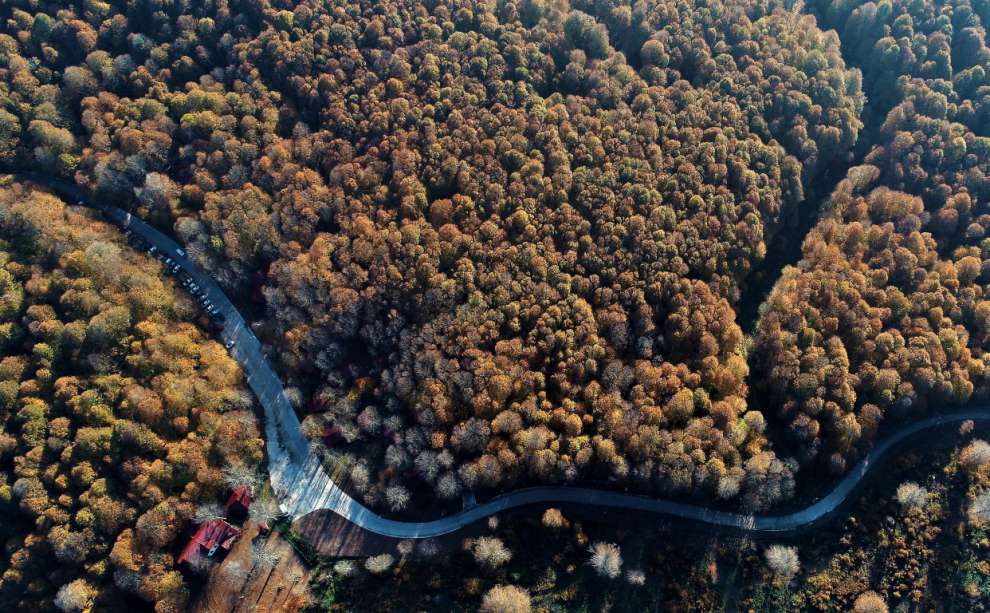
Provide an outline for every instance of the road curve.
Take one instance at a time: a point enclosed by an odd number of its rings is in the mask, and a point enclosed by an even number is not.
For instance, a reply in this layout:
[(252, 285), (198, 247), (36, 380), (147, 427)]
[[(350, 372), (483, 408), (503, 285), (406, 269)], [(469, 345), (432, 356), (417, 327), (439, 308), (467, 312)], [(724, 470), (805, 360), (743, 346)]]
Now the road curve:
[(283, 511), (294, 519), (319, 510), (330, 510), (371, 533), (402, 539), (430, 538), (455, 532), (479, 520), (504, 511), (528, 505), (566, 505), (589, 506), (673, 517), (712, 527), (755, 536), (789, 536), (818, 525), (835, 516), (878, 465), (894, 456), (897, 449), (919, 437), (946, 433), (968, 419), (982, 426), (990, 425), (990, 406), (978, 406), (930, 417), (902, 426), (886, 435), (864, 459), (847, 472), (828, 494), (801, 510), (779, 515), (752, 515), (711, 509), (703, 506), (612, 491), (562, 486), (534, 487), (511, 491), (449, 516), (426, 522), (405, 522), (383, 518), (349, 496), (335, 484), (308, 440), (301, 433), (299, 421), (285, 395), (280, 379), (271, 368), (254, 333), (214, 279), (200, 270), (172, 239), (122, 209), (90, 202), (82, 189), (72, 184), (32, 173), (13, 174), (15, 180), (43, 184), (69, 202), (100, 210), (109, 221), (137, 235), (173, 261), (204, 291), (208, 300), (227, 318), (219, 337), (225, 342), (234, 341), (230, 353), (241, 366), (264, 411), (270, 479)]

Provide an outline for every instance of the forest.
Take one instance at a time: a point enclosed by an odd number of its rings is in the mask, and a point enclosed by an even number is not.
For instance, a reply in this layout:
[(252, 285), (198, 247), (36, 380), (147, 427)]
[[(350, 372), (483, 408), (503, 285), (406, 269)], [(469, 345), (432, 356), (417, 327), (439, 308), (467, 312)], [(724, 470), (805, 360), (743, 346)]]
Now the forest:
[[(289, 9), (249, 2), (172, 4), (167, 12), (147, 3), (48, 12), (10, 9), (6, 76), (10, 163), (46, 166), (174, 231), (229, 290), (264, 304), (285, 376), (294, 386), (308, 433), (356, 456), (349, 480), (366, 503), (401, 512), (416, 491), (452, 501), (468, 490), (509, 488), (524, 482), (621, 481), (649, 493), (733, 499), (759, 510), (790, 495), (795, 465), (773, 454), (761, 410), (748, 405), (746, 349), (732, 310), (744, 278), (803, 203), (803, 186), (829, 164), (846, 159), (861, 127), (861, 78), (843, 64), (838, 41), (795, 10), (719, 5), (698, 13), (692, 5), (564, 8), (543, 3), (454, 5), (298, 3)], [(693, 32), (716, 31), (703, 49)], [(670, 19), (686, 28), (674, 33), (660, 27)], [(729, 20), (746, 24), (727, 39)], [(626, 40), (629, 55), (607, 41)]]
[[(752, 512), (774, 511), (801, 501), (802, 492), (846, 474), (890, 426), (990, 398), (990, 50), (987, 45), (988, 0), (204, 0), (9, 0), (0, 7), (0, 171), (35, 171), (74, 182), (98, 201), (123, 207), (176, 238), (253, 320), (309, 436), (349, 493), (386, 517), (412, 518), (459, 509), (462, 501), (536, 484), (581, 484)], [(0, 576), (0, 597), (47, 604), (64, 584), (80, 602), (136, 596), (164, 611), (183, 608), (189, 587), (166, 553), (199, 504), (225, 492), (224, 470), (259, 466), (265, 456), (250, 396), (237, 367), (196, 316), (193, 301), (96, 218), (14, 185), (0, 197), (1, 280), (0, 465), (8, 484), (1, 501), (18, 520), (0, 528), (10, 558)], [(971, 484), (954, 486), (958, 512), (988, 491), (984, 471), (970, 461)], [(891, 604), (927, 594), (900, 581), (871, 587)], [(983, 530), (965, 512), (935, 515), (963, 532)], [(59, 575), (39, 559), (50, 551), (59, 556)], [(753, 316), (745, 305), (768, 278)], [(593, 553), (606, 567), (615, 554), (604, 546)], [(990, 566), (973, 569), (990, 586)]]
[(183, 611), (190, 595), (186, 580), (174, 565), (173, 546), (202, 503), (222, 495), (237, 476), (255, 469), (263, 456), (263, 446), (253, 410), (254, 399), (244, 385), (239, 367), (197, 321), (195, 305), (163, 274), (157, 261), (129, 248), (116, 230), (51, 196), (14, 186), (0, 189), (0, 467), (0, 533), (5, 554), (0, 562), (0, 602), (5, 610), (123, 610), (131, 597), (154, 603), (157, 611)]

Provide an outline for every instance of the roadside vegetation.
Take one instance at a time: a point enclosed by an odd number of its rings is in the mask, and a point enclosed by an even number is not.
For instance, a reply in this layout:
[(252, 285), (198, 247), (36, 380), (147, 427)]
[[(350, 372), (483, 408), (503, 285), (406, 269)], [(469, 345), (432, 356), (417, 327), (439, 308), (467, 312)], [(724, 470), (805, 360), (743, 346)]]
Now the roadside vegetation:
[[(990, 551), (990, 509), (985, 492), (990, 484), (990, 456), (985, 456), (987, 442), (964, 433), (953, 448), (909, 453), (887, 470), (891, 478), (865, 490), (848, 509), (849, 516), (793, 541), (753, 540), (714, 536), (702, 530), (681, 530), (663, 523), (653, 527), (636, 520), (603, 522), (551, 508), (542, 515), (528, 513), (497, 518), (469, 537), (407, 548), (398, 542), (387, 569), (371, 571), (357, 561), (322, 558), (311, 570), (311, 611), (352, 611), (371, 607), (385, 611), (429, 610), (519, 612), (672, 610), (698, 612), (734, 610), (761, 613), (799, 612), (866, 613), (919, 610), (986, 611), (990, 606), (990, 572), (986, 561)], [(505, 565), (494, 566), (476, 554), (480, 543), (496, 540), (512, 555)]]

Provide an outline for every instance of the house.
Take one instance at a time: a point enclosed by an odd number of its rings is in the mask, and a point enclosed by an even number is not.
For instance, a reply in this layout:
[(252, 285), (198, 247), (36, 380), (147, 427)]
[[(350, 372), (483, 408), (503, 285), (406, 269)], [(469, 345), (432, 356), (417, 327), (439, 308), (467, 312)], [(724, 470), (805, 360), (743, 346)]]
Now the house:
[(240, 485), (234, 488), (224, 507), (228, 515), (232, 512), (247, 512), (251, 504), (253, 497), (253, 489), (249, 486)]
[(220, 547), (228, 551), (240, 533), (239, 529), (231, 525), (222, 519), (216, 518), (207, 521), (201, 524), (176, 561), (177, 565), (182, 563), (195, 561), (200, 555), (204, 554), (209, 557), (213, 556)]

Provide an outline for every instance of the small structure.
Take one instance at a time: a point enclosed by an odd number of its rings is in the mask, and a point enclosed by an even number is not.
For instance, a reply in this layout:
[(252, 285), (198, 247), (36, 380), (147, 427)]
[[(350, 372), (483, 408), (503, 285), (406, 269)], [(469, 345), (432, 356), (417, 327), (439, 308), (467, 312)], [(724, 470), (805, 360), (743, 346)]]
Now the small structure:
[(248, 512), (253, 498), (253, 490), (250, 486), (242, 485), (234, 488), (224, 507), (228, 515), (232, 512)]
[(177, 565), (195, 560), (205, 553), (206, 557), (212, 557), (220, 547), (228, 551), (240, 533), (239, 529), (229, 524), (223, 519), (215, 518), (201, 524), (176, 561)]

